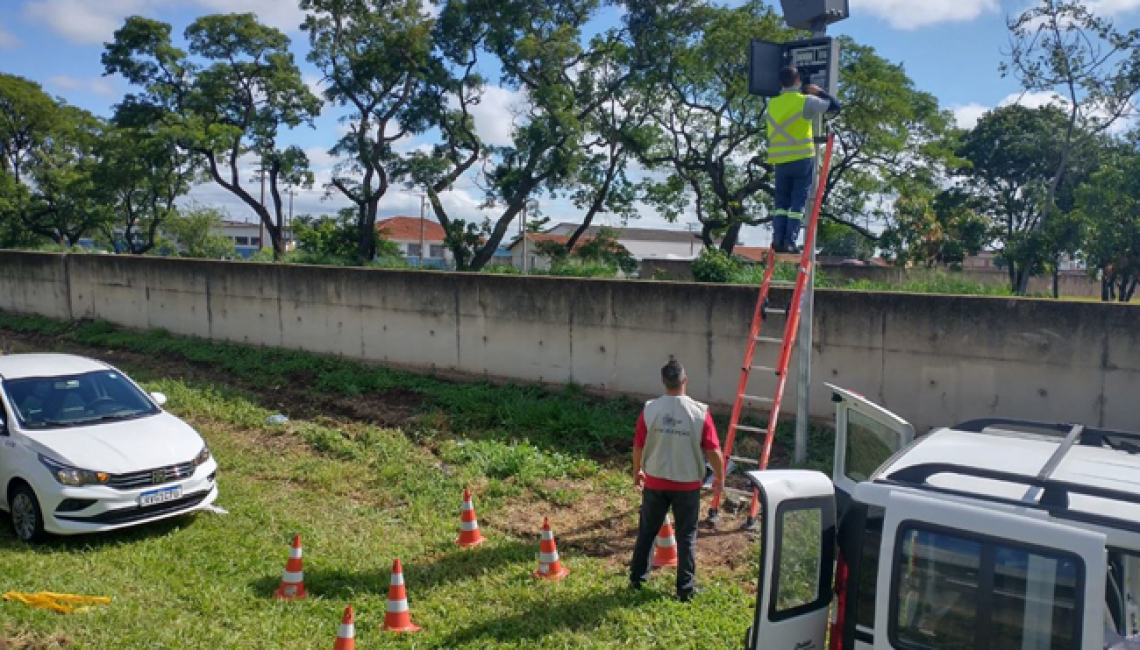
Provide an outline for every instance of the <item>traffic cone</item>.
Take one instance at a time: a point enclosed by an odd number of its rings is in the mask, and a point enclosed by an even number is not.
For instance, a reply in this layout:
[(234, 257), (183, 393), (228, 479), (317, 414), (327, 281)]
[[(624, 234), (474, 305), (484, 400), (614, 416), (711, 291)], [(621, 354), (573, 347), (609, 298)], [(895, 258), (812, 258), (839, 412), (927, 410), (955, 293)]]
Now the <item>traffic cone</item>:
[(550, 526), (549, 518), (544, 518), (543, 529), (542, 529), (538, 562), (538, 567), (534, 574), (537, 578), (559, 581), (568, 575), (568, 570), (561, 565), (553, 533)]
[(469, 548), (480, 545), (486, 541), (480, 532), (469, 489), (465, 489), (464, 492), (461, 513), (461, 522), (460, 533), (456, 543), (463, 548)]
[(671, 522), (667, 514), (664, 523), (655, 541), (655, 548), (652, 566), (657, 568), (677, 566), (678, 562), (678, 555), (675, 536)]
[(274, 597), (279, 600), (299, 600), (307, 597), (303, 583), (303, 559), (301, 536), (297, 534), (293, 540), (292, 545), (280, 586), (274, 593)]
[(352, 606), (350, 604), (345, 611), (337, 635), (333, 650), (354, 650), (354, 614)]
[(392, 570), (389, 594), (387, 604), (387, 608), (383, 630), (397, 632), (415, 632), (421, 629), (411, 622), (402, 569), (401, 560), (395, 559)]

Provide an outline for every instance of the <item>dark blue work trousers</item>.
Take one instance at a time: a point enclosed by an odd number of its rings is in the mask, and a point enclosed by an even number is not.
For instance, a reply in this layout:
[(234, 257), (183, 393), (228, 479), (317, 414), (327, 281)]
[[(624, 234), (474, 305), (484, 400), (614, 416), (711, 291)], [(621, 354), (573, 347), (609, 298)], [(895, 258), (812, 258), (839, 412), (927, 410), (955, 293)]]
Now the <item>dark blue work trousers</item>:
[(773, 246), (787, 249), (796, 246), (802, 225), (805, 208), (813, 180), (815, 163), (813, 158), (775, 165), (775, 202)]

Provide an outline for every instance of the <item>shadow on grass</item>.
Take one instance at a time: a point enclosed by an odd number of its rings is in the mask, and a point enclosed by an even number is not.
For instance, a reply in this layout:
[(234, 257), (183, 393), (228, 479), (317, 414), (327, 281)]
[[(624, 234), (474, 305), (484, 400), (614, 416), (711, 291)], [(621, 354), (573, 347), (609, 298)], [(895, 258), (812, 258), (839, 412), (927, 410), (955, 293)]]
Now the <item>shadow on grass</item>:
[(126, 545), (154, 538), (163, 537), (181, 529), (188, 528), (201, 513), (178, 516), (149, 524), (103, 533), (94, 533), (70, 536), (49, 536), (44, 542), (31, 545), (23, 543), (16, 537), (6, 516), (0, 516), (0, 550), (25, 551), (40, 554), (70, 554), (98, 550), (109, 546)]
[(631, 608), (672, 597), (666, 593), (648, 588), (634, 592), (623, 585), (570, 600), (560, 600), (556, 603), (541, 602), (515, 614), (492, 619), (454, 632), (443, 640), (442, 647), (458, 647), (489, 639), (502, 643), (517, 642), (533, 642), (560, 631), (583, 632), (595, 630), (604, 619), (616, 610)]
[[(508, 565), (533, 559), (538, 547), (521, 542), (488, 543), (471, 549), (450, 549), (440, 555), (413, 562), (403, 561), (404, 578), (409, 590), (424, 590), (480, 576)], [(390, 584), (391, 557), (377, 560), (379, 564), (373, 569), (358, 571), (316, 569), (305, 571), (305, 589), (312, 595), (330, 598), (347, 599), (364, 593), (386, 595)], [(251, 583), (250, 587), (256, 594), (268, 597), (280, 584), (280, 575), (263, 577)]]

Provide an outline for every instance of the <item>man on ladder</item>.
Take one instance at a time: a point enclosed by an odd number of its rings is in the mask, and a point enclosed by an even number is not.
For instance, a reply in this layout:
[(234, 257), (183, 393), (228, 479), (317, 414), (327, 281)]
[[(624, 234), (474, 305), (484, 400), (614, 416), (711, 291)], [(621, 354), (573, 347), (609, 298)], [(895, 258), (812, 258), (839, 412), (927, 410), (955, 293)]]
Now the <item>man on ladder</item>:
[(813, 119), (828, 114), (837, 114), (842, 110), (839, 102), (817, 86), (808, 84), (801, 89), (801, 77), (797, 68), (789, 66), (781, 69), (779, 75), (782, 93), (769, 102), (767, 119), (769, 140), (768, 161), (775, 166), (775, 200), (773, 249), (778, 253), (800, 253), (797, 244), (805, 208), (815, 172), (815, 156)]

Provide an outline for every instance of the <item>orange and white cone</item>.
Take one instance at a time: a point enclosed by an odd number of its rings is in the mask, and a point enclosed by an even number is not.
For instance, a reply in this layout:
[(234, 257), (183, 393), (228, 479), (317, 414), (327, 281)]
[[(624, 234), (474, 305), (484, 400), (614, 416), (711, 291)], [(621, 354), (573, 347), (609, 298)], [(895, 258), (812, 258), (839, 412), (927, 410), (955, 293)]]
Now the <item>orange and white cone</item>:
[(464, 492), (461, 513), (461, 520), (460, 533), (456, 543), (463, 548), (469, 548), (480, 545), (486, 541), (480, 532), (476, 516), (469, 489), (465, 489)]
[(277, 600), (299, 600), (307, 597), (303, 583), (303, 555), (300, 535), (296, 535), (293, 540), (292, 545), (280, 586), (273, 594)]
[(678, 558), (677, 545), (672, 524), (667, 514), (664, 523), (655, 541), (655, 548), (652, 566), (657, 568), (677, 566), (678, 562)]
[(345, 611), (337, 635), (333, 650), (354, 650), (354, 632), (355, 632), (353, 607), (350, 604)]
[(533, 574), (538, 578), (558, 581), (568, 575), (569, 571), (561, 565), (553, 533), (550, 526), (549, 518), (544, 518), (537, 569)]
[(393, 563), (386, 614), (383, 629), (387, 631), (398, 632), (415, 632), (421, 629), (411, 621), (401, 563), (398, 558)]

